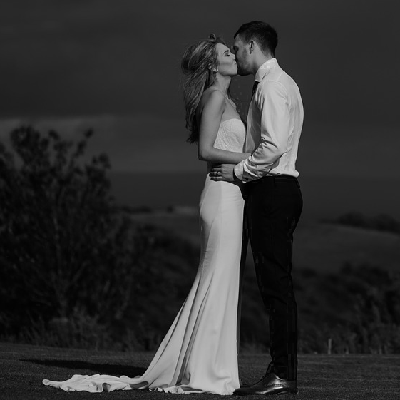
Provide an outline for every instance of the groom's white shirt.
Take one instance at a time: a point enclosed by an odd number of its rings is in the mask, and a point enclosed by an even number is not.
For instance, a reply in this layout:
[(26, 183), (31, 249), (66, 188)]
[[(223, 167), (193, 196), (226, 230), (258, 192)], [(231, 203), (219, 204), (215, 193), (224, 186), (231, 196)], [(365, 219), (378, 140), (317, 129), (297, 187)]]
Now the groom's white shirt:
[(235, 174), (237, 178), (245, 182), (261, 178), (266, 175), (280, 174), (291, 175), (297, 177), (299, 174), (295, 167), (299, 142), (304, 116), (302, 101), (298, 87), (294, 80), (279, 66), (276, 59), (272, 58), (260, 66), (255, 76), (255, 81), (259, 82), (253, 97), (251, 101), (247, 117), (247, 128), (245, 148), (245, 152), (252, 152), (251, 156), (235, 166)]

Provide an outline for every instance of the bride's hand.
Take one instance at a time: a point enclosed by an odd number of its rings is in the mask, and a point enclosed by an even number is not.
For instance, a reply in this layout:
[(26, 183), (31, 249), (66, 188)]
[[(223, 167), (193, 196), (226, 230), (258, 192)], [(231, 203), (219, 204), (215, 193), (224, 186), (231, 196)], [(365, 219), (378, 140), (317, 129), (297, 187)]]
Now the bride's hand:
[(219, 164), (221, 165), (214, 164), (210, 172), (210, 179), (216, 181), (222, 181), (233, 182), (237, 179), (236, 178), (234, 174), (234, 169), (235, 165), (233, 164)]

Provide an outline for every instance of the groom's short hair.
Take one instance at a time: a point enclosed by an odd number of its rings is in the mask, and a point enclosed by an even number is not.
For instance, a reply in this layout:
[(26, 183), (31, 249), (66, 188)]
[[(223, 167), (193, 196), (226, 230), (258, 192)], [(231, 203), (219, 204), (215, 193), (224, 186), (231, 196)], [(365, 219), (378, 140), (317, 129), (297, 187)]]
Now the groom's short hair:
[(240, 26), (234, 36), (239, 35), (242, 40), (247, 43), (251, 40), (253, 40), (257, 42), (263, 52), (269, 52), (273, 56), (275, 56), (275, 50), (277, 46), (278, 41), (277, 32), (272, 26), (262, 21), (251, 21)]

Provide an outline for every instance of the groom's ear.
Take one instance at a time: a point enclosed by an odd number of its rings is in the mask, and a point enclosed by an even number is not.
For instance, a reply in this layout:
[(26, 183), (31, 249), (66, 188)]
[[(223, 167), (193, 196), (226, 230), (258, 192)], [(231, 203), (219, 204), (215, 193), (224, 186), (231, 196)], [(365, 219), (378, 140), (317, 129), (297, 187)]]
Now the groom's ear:
[(249, 52), (252, 53), (255, 49), (255, 42), (252, 40), (250, 40), (249, 45)]

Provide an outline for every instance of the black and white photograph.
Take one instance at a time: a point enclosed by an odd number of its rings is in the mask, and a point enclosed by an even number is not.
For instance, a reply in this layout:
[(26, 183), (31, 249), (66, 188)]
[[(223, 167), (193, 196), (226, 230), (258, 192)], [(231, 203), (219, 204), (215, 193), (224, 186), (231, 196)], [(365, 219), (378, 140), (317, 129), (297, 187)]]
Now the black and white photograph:
[(0, 6), (0, 400), (91, 399), (98, 396), (113, 399), (161, 400), (186, 395), (204, 400), (221, 396), (316, 400), (396, 400), (400, 394), (400, 138), (398, 115), (400, 86), (400, 27), (396, 0), (318, 0), (212, 1), (156, 0), (150, 3), (131, 0), (2, 0)]

